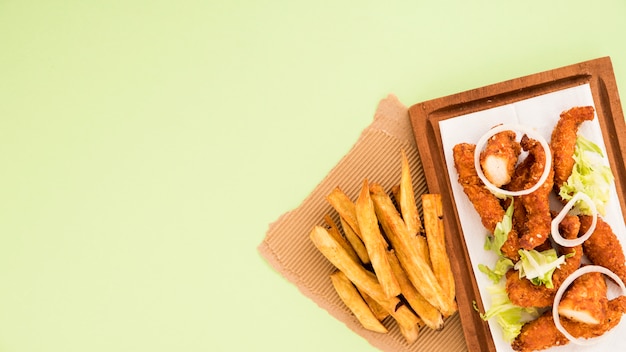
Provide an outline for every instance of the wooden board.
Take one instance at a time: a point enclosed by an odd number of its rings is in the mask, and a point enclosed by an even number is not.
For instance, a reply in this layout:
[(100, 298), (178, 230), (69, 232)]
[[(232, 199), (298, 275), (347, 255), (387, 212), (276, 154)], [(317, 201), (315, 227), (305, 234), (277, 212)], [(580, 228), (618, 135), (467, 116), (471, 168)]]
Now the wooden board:
[(482, 312), (482, 302), (471, 265), (457, 213), (445, 161), (439, 126), (440, 121), (458, 116), (507, 104), (560, 90), (585, 84), (590, 85), (610, 164), (616, 179), (616, 186), (624, 217), (626, 217), (626, 205), (624, 197), (626, 182), (626, 169), (624, 163), (626, 152), (626, 126), (611, 62), (609, 56), (531, 75), (412, 105), (409, 109), (410, 119), (430, 193), (441, 193), (443, 197), (447, 232), (447, 244), (457, 279), (457, 298), (460, 316), (469, 351), (496, 351), (487, 323), (482, 320), (474, 308), (474, 302)]

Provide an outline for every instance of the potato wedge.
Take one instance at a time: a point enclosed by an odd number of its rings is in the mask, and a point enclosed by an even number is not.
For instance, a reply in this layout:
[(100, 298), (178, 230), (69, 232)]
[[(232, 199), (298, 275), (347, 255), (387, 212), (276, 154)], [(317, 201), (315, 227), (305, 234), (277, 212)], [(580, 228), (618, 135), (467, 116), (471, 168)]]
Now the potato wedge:
[(444, 316), (447, 316), (457, 310), (455, 298), (455, 281), (446, 247), (445, 238), (445, 232), (443, 220), (443, 208), (441, 194), (425, 194), (421, 196), (424, 215), (424, 224), (431, 262), (433, 271), (439, 283), (448, 302), (448, 305), (454, 309)]
[(420, 220), (416, 202), (414, 192), (408, 159), (404, 150), (404, 148), (401, 153), (402, 157), (401, 168), (401, 179), (397, 197), (398, 197), (397, 201), (401, 212), (402, 217), (406, 225), (410, 235), (415, 235), (420, 233), (424, 230)]
[(355, 204), (355, 210), (361, 237), (366, 248), (374, 271), (383, 290), (388, 297), (394, 297), (399, 295), (401, 290), (389, 263), (387, 247), (380, 230), (373, 203), (370, 196), (368, 180), (364, 180), (361, 191)]
[(337, 271), (330, 275), (330, 277), (333, 286), (341, 299), (365, 329), (381, 333), (387, 333), (388, 329), (381, 323), (372, 311), (369, 306), (360, 294), (357, 289), (342, 271)]
[(446, 294), (443, 291), (435, 275), (425, 259), (421, 257), (414, 245), (415, 241), (409, 234), (405, 224), (389, 196), (379, 184), (371, 184), (370, 189), (377, 216), (388, 238), (396, 252), (397, 257), (410, 280), (421, 295), (430, 303), (434, 306), (445, 316), (450, 315), (456, 311), (456, 306), (451, 306)]
[(425, 325), (434, 330), (441, 330), (444, 325), (443, 317), (441, 313), (421, 295), (410, 281), (396, 256), (395, 251), (389, 254), (390, 259), (389, 261), (402, 290), (402, 294), (411, 307), (423, 321)]

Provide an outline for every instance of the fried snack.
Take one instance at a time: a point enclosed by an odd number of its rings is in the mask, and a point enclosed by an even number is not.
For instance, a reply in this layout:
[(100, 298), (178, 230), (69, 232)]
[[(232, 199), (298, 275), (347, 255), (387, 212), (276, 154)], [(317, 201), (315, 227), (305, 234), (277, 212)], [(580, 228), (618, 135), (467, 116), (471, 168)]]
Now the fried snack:
[(337, 271), (330, 275), (330, 277), (333, 286), (341, 299), (365, 329), (381, 333), (387, 333), (388, 331), (386, 327), (379, 321), (356, 288), (343, 272)]
[[(537, 247), (544, 243), (549, 237), (552, 220), (550, 210), (549, 196), (553, 187), (553, 179), (554, 171), (550, 168), (550, 172), (545, 182), (534, 192), (521, 196), (521, 202), (525, 209), (526, 219), (523, 231), (520, 235), (519, 243), (521, 248), (529, 250)], [(538, 182), (544, 172), (547, 161), (545, 152), (542, 146), (539, 142), (524, 135), (520, 143), (523, 149), (529, 152), (528, 158), (533, 158), (534, 161), (530, 167), (526, 182), (526, 188), (530, 188)]]
[(395, 254), (394, 252), (390, 253), (390, 258), (389, 262), (401, 288), (402, 294), (410, 306), (422, 320), (426, 326), (434, 330), (439, 330), (443, 328), (444, 324), (443, 317), (440, 312), (421, 295), (410, 281)]
[(328, 230), (329, 234), (333, 236), (336, 240), (346, 251), (350, 256), (357, 260), (360, 260), (356, 252), (349, 242), (342, 235), (336, 223), (332, 220), (331, 216), (327, 214), (324, 218), (324, 220), (328, 226)]
[(337, 212), (359, 237), (361, 237), (359, 230), (356, 216), (355, 205), (345, 193), (339, 187), (335, 187), (326, 197), (326, 199)]
[(388, 238), (391, 243), (402, 266), (410, 280), (421, 295), (430, 303), (434, 306), (445, 316), (452, 315), (455, 311), (455, 307), (451, 306), (435, 275), (425, 259), (421, 257), (414, 245), (415, 241), (409, 234), (407, 228), (389, 196), (379, 184), (371, 184), (370, 189), (378, 218)]
[(489, 138), (485, 147), (480, 154), (480, 164), (486, 178), (498, 188), (510, 182), (522, 148), (516, 140), (516, 133), (513, 131), (502, 131)]
[[(546, 307), (551, 306), (553, 302), (558, 289), (566, 278), (579, 268), (583, 254), (583, 247), (582, 245), (574, 247), (564, 247), (559, 250), (560, 255), (570, 255), (561, 266), (554, 271), (552, 278), (553, 288), (548, 288), (544, 285), (535, 285), (528, 279), (519, 277), (519, 273), (515, 269), (510, 269), (506, 274), (506, 290), (510, 299), (513, 304), (523, 307)], [(580, 229), (580, 222), (577, 216), (571, 215), (567, 215), (559, 225), (559, 229), (564, 238), (573, 239), (577, 237)]]
[(391, 303), (385, 307), (388, 311), (391, 306), (395, 307), (400, 301), (396, 298), (388, 298), (382, 289), (374, 273), (367, 270), (347, 252), (325, 228), (320, 226), (314, 226), (310, 234), (310, 239), (321, 253), (338, 269), (343, 272), (355, 285), (365, 292), (371, 297), (380, 303), (384, 302)]
[(558, 307), (558, 311), (559, 315), (581, 323), (597, 325), (604, 321), (608, 310), (607, 286), (602, 273), (596, 272), (590, 272), (574, 280), (572, 284), (565, 293)]
[(368, 181), (364, 179), (361, 191), (355, 204), (355, 210), (359, 229), (374, 271), (381, 285), (383, 290), (388, 297), (394, 297), (399, 295), (401, 291), (398, 283), (389, 264), (387, 248), (385, 241), (382, 236), (370, 194)]
[[(596, 228), (591, 236), (583, 244), (584, 251), (590, 261), (597, 265), (603, 266), (612, 271), (622, 279), (626, 283), (626, 260), (622, 246), (609, 224), (598, 215)], [(588, 230), (592, 222), (592, 216), (580, 216), (581, 224), (580, 232), (583, 234)]]
[[(552, 312), (548, 310), (537, 319), (527, 323), (523, 326), (521, 332), (512, 343), (512, 347), (515, 351), (530, 352), (568, 344), (569, 340), (557, 329), (552, 316)], [(566, 318), (561, 318), (561, 323), (566, 330), (573, 336), (577, 338), (591, 338), (600, 336), (615, 327), (621, 320), (623, 314), (626, 313), (626, 296), (620, 296), (608, 302), (608, 310), (605, 318), (600, 324), (594, 325), (585, 324), (572, 321)]]
[(492, 233), (505, 214), (505, 210), (498, 199), (486, 188), (476, 172), (474, 161), (475, 144), (461, 143), (454, 146), (453, 151), (454, 162), (458, 175), (458, 183), (462, 186), (465, 193), (480, 217), (483, 225), (488, 231)]
[(381, 321), (390, 316), (389, 312), (382, 307), (379, 303), (368, 295), (363, 291), (357, 287), (357, 289), (360, 294), (363, 298), (376, 318), (380, 321)]
[(558, 193), (559, 189), (567, 180), (571, 174), (575, 162), (573, 158), (578, 130), (581, 124), (585, 121), (593, 120), (594, 116), (594, 108), (591, 106), (575, 107), (561, 113), (560, 118), (552, 132), (551, 141), (551, 146), (553, 159), (554, 179), (554, 187)]
[(425, 194), (421, 196), (424, 216), (424, 224), (431, 262), (433, 271), (442, 289), (448, 300), (448, 304), (456, 310), (455, 293), (455, 283), (448, 254), (446, 249), (445, 234), (443, 219), (443, 206), (440, 194)]
[(401, 305), (393, 312), (391, 312), (392, 317), (396, 320), (400, 331), (403, 336), (409, 345), (413, 343), (418, 339), (420, 329), (424, 325), (422, 320), (417, 316), (405, 305)]
[(404, 150), (402, 150), (401, 180), (397, 195), (397, 199), (402, 217), (406, 225), (410, 235), (415, 235), (419, 234), (423, 231), (423, 227), (419, 217), (417, 206), (415, 199), (410, 170), (408, 159)]
[[(454, 162), (458, 175), (458, 181), (480, 218), (483, 226), (492, 234), (495, 230), (497, 225), (503, 218), (505, 214), (505, 210), (499, 199), (486, 188), (476, 172), (474, 161), (475, 144), (461, 143), (454, 146), (453, 151)], [(519, 248), (517, 231), (513, 230), (508, 235), (508, 237), (501, 249), (504, 255), (515, 260), (519, 258), (518, 250)]]
[(367, 270), (345, 251), (345, 250), (325, 228), (321, 226), (314, 226), (310, 233), (310, 239), (319, 251), (338, 269), (343, 272), (354, 285), (379, 303), (396, 321), (407, 341), (414, 341), (413, 339), (417, 337), (417, 333), (423, 322), (412, 311), (402, 304), (398, 297), (389, 297), (385, 294), (376, 277), (373, 273)]
[(371, 262), (364, 244), (361, 239), (352, 228), (352, 227), (348, 225), (344, 218), (340, 217), (341, 226), (344, 232), (345, 237), (352, 247), (363, 264), (368, 264)]

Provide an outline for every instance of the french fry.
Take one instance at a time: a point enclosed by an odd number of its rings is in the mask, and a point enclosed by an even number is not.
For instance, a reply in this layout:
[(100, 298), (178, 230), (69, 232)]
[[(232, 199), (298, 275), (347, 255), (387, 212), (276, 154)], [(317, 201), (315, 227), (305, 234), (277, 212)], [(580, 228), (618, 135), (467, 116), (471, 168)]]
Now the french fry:
[(341, 226), (344, 232), (345, 237), (351, 245), (360, 259), (363, 264), (368, 264), (371, 262), (364, 244), (360, 238), (341, 216), (340, 218)]
[(333, 220), (330, 215), (325, 215), (324, 220), (329, 227), (328, 231), (347, 252), (351, 256), (357, 260), (359, 260), (358, 255), (347, 239), (343, 237), (337, 225)]
[(391, 199), (381, 186), (377, 184), (371, 184), (370, 189), (372, 198), (375, 205), (375, 210), (379, 220), (388, 238), (396, 252), (399, 261), (413, 285), (424, 298), (441, 312), (444, 316), (448, 316), (455, 312), (457, 306), (451, 306), (438, 281), (431, 268), (426, 261), (417, 251), (413, 237), (409, 235), (407, 228), (400, 215), (395, 208)]
[(364, 243), (374, 271), (383, 290), (388, 297), (394, 297), (399, 295), (401, 290), (389, 263), (386, 243), (381, 234), (373, 203), (370, 196), (368, 181), (364, 179), (361, 191), (355, 204), (355, 209), (357, 221), (363, 242)]
[(419, 215), (415, 199), (414, 192), (408, 159), (403, 148), (402, 153), (401, 179), (397, 197), (398, 202), (402, 217), (408, 229), (410, 235), (415, 235), (420, 233), (423, 231), (423, 227), (419, 217)]
[(455, 307), (451, 313), (456, 312), (455, 291), (455, 284), (450, 262), (446, 249), (445, 238), (445, 232), (443, 220), (443, 208), (441, 194), (425, 194), (421, 196), (424, 215), (424, 224), (426, 235), (433, 271), (441, 287), (450, 307)]
[(381, 323), (372, 311), (369, 306), (360, 294), (357, 289), (342, 271), (337, 271), (329, 276), (333, 285), (333, 286), (341, 299), (350, 310), (365, 329), (381, 333), (387, 333), (388, 329)]
[(310, 238), (318, 250), (338, 269), (343, 272), (354, 285), (379, 303), (396, 321), (402, 333), (408, 341), (414, 341), (420, 328), (423, 323), (406, 305), (401, 305), (401, 300), (397, 297), (388, 297), (383, 291), (376, 277), (372, 272), (368, 271), (346, 252), (345, 250), (325, 228), (321, 226), (314, 226), (310, 233)]
[(337, 212), (359, 237), (361, 237), (356, 216), (355, 205), (350, 199), (339, 187), (335, 187), (326, 197), (326, 199)]
[(390, 316), (389, 312), (382, 307), (379, 303), (368, 295), (363, 291), (357, 287), (357, 289), (363, 298), (365, 302), (366, 302), (376, 318), (380, 321), (381, 321)]
[(422, 320), (417, 316), (405, 305), (401, 305), (395, 311), (391, 313), (392, 317), (396, 320), (400, 331), (403, 336), (409, 345), (413, 343), (418, 339), (420, 329), (423, 325)]
[(376, 277), (373, 273), (365, 269), (358, 261), (348, 254), (346, 250), (339, 244), (333, 236), (329, 234), (328, 230), (321, 226), (314, 226), (310, 234), (310, 238), (319, 251), (338, 269), (343, 272), (355, 285), (381, 304), (387, 311), (394, 310), (396, 305), (401, 301), (396, 297), (390, 298), (385, 294)]
[(428, 265), (432, 270), (432, 264), (430, 259), (430, 255), (427, 241), (426, 237), (421, 235), (418, 235), (414, 237), (415, 245), (418, 255), (424, 259)]
[(408, 303), (411, 307), (423, 321), (425, 325), (434, 330), (441, 330), (444, 325), (443, 317), (441, 313), (422, 296), (416, 289), (410, 281), (405, 272), (402, 268), (399, 261), (393, 252), (389, 254), (390, 259), (390, 263), (396, 277), (401, 287), (402, 293)]

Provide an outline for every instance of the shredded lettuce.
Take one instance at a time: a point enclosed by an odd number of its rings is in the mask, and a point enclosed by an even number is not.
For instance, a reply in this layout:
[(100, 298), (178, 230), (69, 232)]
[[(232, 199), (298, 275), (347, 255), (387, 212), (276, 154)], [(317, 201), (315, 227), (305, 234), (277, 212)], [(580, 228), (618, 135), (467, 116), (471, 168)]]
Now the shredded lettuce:
[(514, 264), (511, 260), (507, 258), (501, 257), (496, 263), (494, 267), (490, 268), (482, 263), (478, 265), (479, 270), (488, 276), (491, 281), (495, 283), (498, 283), (508, 270), (514, 266)]
[(503, 218), (496, 226), (493, 236), (488, 236), (484, 245), (484, 249), (493, 251), (500, 256), (502, 256), (501, 247), (507, 239), (509, 233), (512, 229), (512, 219), (514, 208), (514, 202), (511, 198), (511, 203), (507, 209)]
[[(614, 179), (610, 167), (605, 164), (603, 152), (598, 145), (578, 134), (576, 143), (575, 152), (573, 156), (575, 163), (571, 174), (568, 179), (561, 187), (558, 194), (567, 201), (571, 199), (576, 193), (581, 192), (587, 194), (590, 198), (594, 200), (597, 210), (601, 215), (605, 214), (606, 205), (610, 197), (610, 187)], [(588, 206), (583, 202), (578, 202), (577, 206), (582, 213), (589, 214), (590, 210)]]
[(510, 300), (506, 291), (504, 283), (499, 285), (493, 285), (487, 288), (492, 301), (491, 306), (481, 317), (484, 321), (494, 318), (498, 324), (502, 329), (504, 339), (510, 343), (521, 331), (522, 327), (525, 323), (538, 317), (540, 313), (536, 308), (524, 308), (513, 304)]
[(520, 260), (515, 264), (514, 268), (519, 271), (520, 278), (526, 277), (529, 280), (536, 285), (544, 285), (548, 288), (553, 288), (552, 275), (555, 270), (565, 261), (566, 256), (558, 256), (555, 249), (551, 249), (540, 252), (533, 250), (524, 250), (522, 249), (518, 251), (520, 255)]
[(512, 230), (512, 219), (514, 208), (513, 203), (513, 199), (511, 199), (511, 203), (507, 209), (503, 218), (496, 226), (493, 236), (487, 236), (484, 246), (485, 250), (496, 252), (499, 258), (492, 269), (482, 263), (478, 265), (479, 270), (487, 275), (491, 281), (497, 284), (500, 280), (514, 264), (511, 260), (503, 256), (501, 249), (503, 243), (507, 240), (509, 232)]

